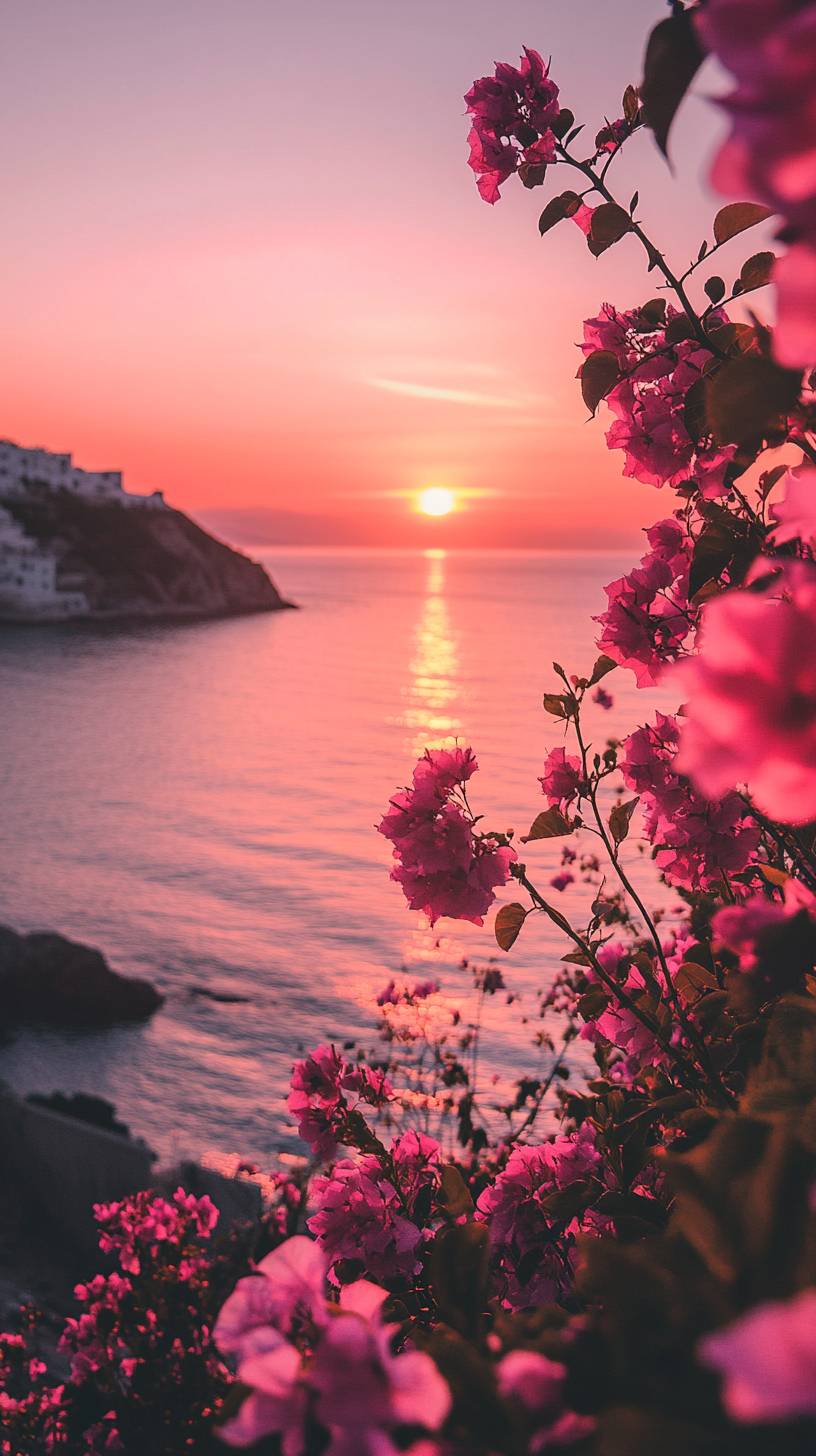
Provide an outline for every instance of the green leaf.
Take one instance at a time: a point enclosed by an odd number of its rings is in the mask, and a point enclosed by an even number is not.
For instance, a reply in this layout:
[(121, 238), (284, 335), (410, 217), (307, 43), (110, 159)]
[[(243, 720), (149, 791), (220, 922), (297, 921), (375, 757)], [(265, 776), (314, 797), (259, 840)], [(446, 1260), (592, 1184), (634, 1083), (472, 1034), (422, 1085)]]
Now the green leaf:
[(583, 400), (590, 412), (594, 415), (600, 402), (618, 382), (620, 372), (617, 357), (611, 350), (596, 350), (586, 358), (580, 372), (581, 389)]
[(755, 202), (734, 202), (726, 205), (719, 210), (714, 220), (713, 229), (715, 239), (718, 244), (722, 244), (773, 215), (771, 209)]
[(795, 406), (799, 398), (801, 383), (801, 372), (782, 368), (768, 359), (755, 355), (729, 359), (706, 379), (706, 412), (716, 443), (746, 445), (758, 443), (780, 424), (781, 419)]
[(575, 826), (557, 808), (553, 807), (539, 813), (534, 821), (527, 836), (522, 837), (522, 844), (538, 840), (566, 836), (573, 832)]
[(506, 952), (510, 950), (517, 939), (526, 918), (527, 912), (524, 906), (516, 902), (512, 902), (501, 907), (497, 913), (494, 924), (494, 931), (496, 940), (500, 948)]
[(567, 191), (551, 199), (546, 205), (539, 218), (539, 231), (542, 236), (559, 222), (573, 215), (581, 205), (581, 198), (573, 191)]
[(652, 130), (661, 152), (666, 156), (669, 132), (676, 113), (703, 59), (703, 54), (689, 12), (685, 10), (678, 10), (669, 18), (659, 23), (652, 31), (648, 39), (644, 63), (644, 76), (640, 89), (640, 94), (645, 122)]
[(609, 815), (609, 827), (614, 841), (617, 846), (624, 841), (628, 835), (633, 813), (639, 801), (639, 795), (631, 800), (615, 805)]

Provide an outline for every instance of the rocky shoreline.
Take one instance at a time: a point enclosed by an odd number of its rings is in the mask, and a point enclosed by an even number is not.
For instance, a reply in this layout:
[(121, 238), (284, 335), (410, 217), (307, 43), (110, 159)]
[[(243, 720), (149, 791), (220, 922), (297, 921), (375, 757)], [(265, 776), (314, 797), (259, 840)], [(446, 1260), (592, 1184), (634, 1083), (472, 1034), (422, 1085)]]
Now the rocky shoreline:
[(164, 998), (150, 981), (122, 975), (112, 970), (100, 951), (52, 932), (38, 932), (22, 935), (8, 927), (0, 926), (0, 1030), (10, 1031), (17, 1026), (34, 1023), (70, 1029), (110, 1027), (122, 1023), (147, 1020), (164, 1003)]

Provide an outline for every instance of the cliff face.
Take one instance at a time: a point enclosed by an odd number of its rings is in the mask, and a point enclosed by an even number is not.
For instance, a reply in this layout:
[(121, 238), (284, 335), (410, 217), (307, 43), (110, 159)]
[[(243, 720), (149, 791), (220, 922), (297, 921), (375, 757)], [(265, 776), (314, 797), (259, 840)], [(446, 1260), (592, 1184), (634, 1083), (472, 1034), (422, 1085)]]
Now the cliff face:
[(186, 515), (171, 508), (156, 509), (86, 502), (60, 490), (25, 500), (3, 501), (5, 509), (40, 547), (56, 556), (59, 582), (85, 595), (90, 618), (195, 618), (276, 610), (289, 607), (262, 566), (209, 535)]

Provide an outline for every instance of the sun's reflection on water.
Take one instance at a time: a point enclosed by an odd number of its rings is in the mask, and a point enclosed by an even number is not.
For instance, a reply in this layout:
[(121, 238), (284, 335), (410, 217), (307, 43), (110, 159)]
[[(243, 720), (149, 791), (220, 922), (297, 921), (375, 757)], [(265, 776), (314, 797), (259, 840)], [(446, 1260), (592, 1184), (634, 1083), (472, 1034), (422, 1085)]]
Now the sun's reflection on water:
[(460, 663), (457, 638), (451, 620), (446, 593), (446, 552), (438, 548), (426, 551), (427, 575), (422, 609), (415, 633), (415, 648), (410, 664), (410, 677), (406, 690), (407, 701), (403, 719), (406, 728), (410, 730), (409, 750), (416, 758), (429, 746), (433, 746), (457, 734), (461, 728), (461, 721), (456, 711)]

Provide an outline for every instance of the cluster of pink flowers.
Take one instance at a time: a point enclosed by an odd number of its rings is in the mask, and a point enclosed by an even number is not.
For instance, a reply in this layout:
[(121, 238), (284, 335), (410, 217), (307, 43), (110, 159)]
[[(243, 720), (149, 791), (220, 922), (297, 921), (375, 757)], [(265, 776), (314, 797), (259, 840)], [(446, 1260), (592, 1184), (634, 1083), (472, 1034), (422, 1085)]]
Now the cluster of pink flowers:
[(733, 125), (713, 164), (712, 182), (724, 195), (759, 200), (782, 217), (788, 252), (775, 273), (778, 295), (778, 324), (775, 336), (775, 349), (782, 363), (805, 367), (816, 359), (816, 164), (813, 141), (816, 113), (812, 81), (816, 68), (816, 5), (807, 0), (709, 0), (695, 12), (704, 41), (734, 77), (737, 85), (723, 103)]
[(741, 904), (724, 906), (713, 915), (712, 937), (715, 944), (732, 952), (737, 957), (740, 970), (753, 975), (766, 986), (769, 993), (801, 988), (802, 977), (816, 964), (816, 896), (797, 879), (790, 877), (785, 880), (780, 899), (755, 894)]
[(382, 1309), (388, 1293), (364, 1279), (343, 1287), (338, 1305), (328, 1306), (325, 1295), (326, 1257), (311, 1240), (296, 1235), (259, 1264), (257, 1273), (241, 1281), (222, 1309), (214, 1333), (221, 1349), (236, 1359), (238, 1379), (250, 1391), (237, 1413), (220, 1430), (229, 1445), (247, 1447), (267, 1436), (278, 1436), (286, 1456), (301, 1456), (315, 1438), (328, 1456), (395, 1456), (398, 1450), (391, 1437), (394, 1428), (415, 1426), (430, 1432), (441, 1428), (451, 1404), (447, 1385), (430, 1356), (413, 1349), (394, 1356), (391, 1348), (397, 1327), (383, 1322)]
[(689, 601), (688, 592), (691, 557), (691, 542), (681, 523), (671, 516), (646, 531), (650, 549), (642, 558), (640, 564), (627, 575), (609, 584), (605, 589), (608, 600), (607, 610), (595, 619), (602, 629), (596, 643), (600, 650), (634, 673), (639, 687), (654, 685), (667, 664), (676, 661), (694, 627), (697, 614)]
[(102, 1252), (117, 1254), (122, 1269), (130, 1274), (139, 1275), (145, 1256), (155, 1259), (161, 1245), (177, 1245), (190, 1238), (207, 1239), (218, 1221), (218, 1211), (207, 1195), (199, 1198), (179, 1187), (170, 1200), (147, 1192), (138, 1193), (123, 1201), (94, 1205), (94, 1216), (100, 1228), (99, 1245)]
[(479, 925), (495, 898), (495, 889), (507, 882), (516, 852), (492, 836), (475, 834), (473, 820), (463, 795), (464, 786), (478, 766), (470, 748), (428, 750), (414, 770), (412, 786), (396, 794), (377, 829), (392, 842), (397, 863), (390, 875), (401, 886), (411, 909), (425, 912), (433, 925), (440, 916), (469, 920)]
[[(713, 353), (694, 338), (683, 338), (667, 346), (666, 327), (682, 315), (669, 303), (658, 324), (640, 310), (618, 311), (606, 302), (597, 316), (584, 322), (583, 352), (586, 357), (601, 349), (616, 356), (621, 379), (605, 396), (605, 402), (616, 417), (606, 436), (608, 447), (625, 451), (624, 475), (658, 487), (692, 484), (703, 498), (714, 498), (728, 494), (727, 470), (735, 454), (734, 447), (716, 448), (708, 439), (698, 443), (691, 437), (684, 421), (684, 406), (689, 389), (702, 378), (704, 369), (712, 361)], [(728, 322), (723, 310), (717, 310), (710, 318), (708, 327)]]
[[(0, 1456), (20, 1456), (21, 1451), (41, 1450), (46, 1456), (69, 1451), (69, 1438), (65, 1422), (64, 1385), (49, 1384), (45, 1362), (31, 1356), (26, 1338), (18, 1333), (1, 1332), (0, 1337)], [(11, 1393), (15, 1387), (20, 1394)]]
[(548, 1199), (573, 1183), (601, 1176), (601, 1157), (595, 1146), (594, 1131), (587, 1122), (575, 1134), (563, 1135), (538, 1146), (515, 1146), (494, 1182), (479, 1195), (476, 1212), (489, 1226), (490, 1243), (504, 1303), (515, 1310), (558, 1299), (571, 1284), (575, 1237), (583, 1228), (577, 1216), (561, 1222), (548, 1208)]
[(759, 832), (743, 800), (733, 791), (718, 799), (702, 798), (678, 771), (677, 750), (681, 731), (676, 717), (657, 712), (654, 723), (637, 729), (624, 740), (621, 767), (626, 785), (640, 796), (645, 835), (655, 848), (655, 860), (668, 881), (688, 890), (721, 886), (723, 872), (734, 873), (747, 868), (759, 844)]
[(292, 1073), (287, 1108), (298, 1123), (298, 1134), (318, 1157), (329, 1157), (343, 1139), (350, 1115), (359, 1100), (375, 1108), (381, 1108), (394, 1093), (383, 1071), (364, 1064), (352, 1064), (340, 1055), (333, 1045), (322, 1045), (308, 1052), (306, 1057), (295, 1062)]
[(497, 63), (493, 76), (476, 80), (464, 99), (473, 121), (469, 137), (470, 152), (469, 165), (476, 175), (478, 189), (483, 199), (492, 204), (498, 200), (501, 185), (517, 171), (525, 185), (532, 186), (543, 181), (546, 166), (556, 157), (556, 139), (552, 127), (559, 117), (558, 88), (549, 78), (547, 66), (539, 53), (526, 47), (518, 68), (506, 63)]
[[(586, 1019), (581, 1031), (581, 1039), (594, 1043), (600, 1038), (622, 1052), (623, 1056), (612, 1065), (609, 1074), (611, 1079), (629, 1087), (646, 1067), (666, 1066), (668, 1060), (667, 1055), (651, 1032), (630, 1008), (612, 999), (598, 1017)], [(647, 982), (642, 970), (632, 962), (629, 947), (611, 940), (597, 950), (597, 958), (602, 967), (635, 1002), (647, 989)], [(595, 973), (588, 969), (587, 978), (590, 982), (596, 979)]]
[(438, 1176), (439, 1144), (433, 1139), (410, 1129), (395, 1140), (390, 1151), (391, 1165), (387, 1172), (378, 1156), (370, 1154), (337, 1162), (328, 1176), (315, 1178), (310, 1192), (318, 1210), (308, 1219), (308, 1226), (333, 1267), (340, 1261), (351, 1261), (364, 1274), (386, 1284), (417, 1274), (421, 1268), (424, 1231), (422, 1218), (414, 1218), (421, 1189), (435, 1186)]
[[(786, 823), (801, 824), (816, 818), (816, 655), (816, 567), (793, 561), (761, 589), (734, 590), (712, 600), (705, 608), (697, 654), (674, 669), (673, 679), (687, 698), (677, 763), (704, 794), (714, 796), (745, 783), (760, 811)], [(772, 573), (774, 562), (756, 563), (755, 574), (765, 565)]]

